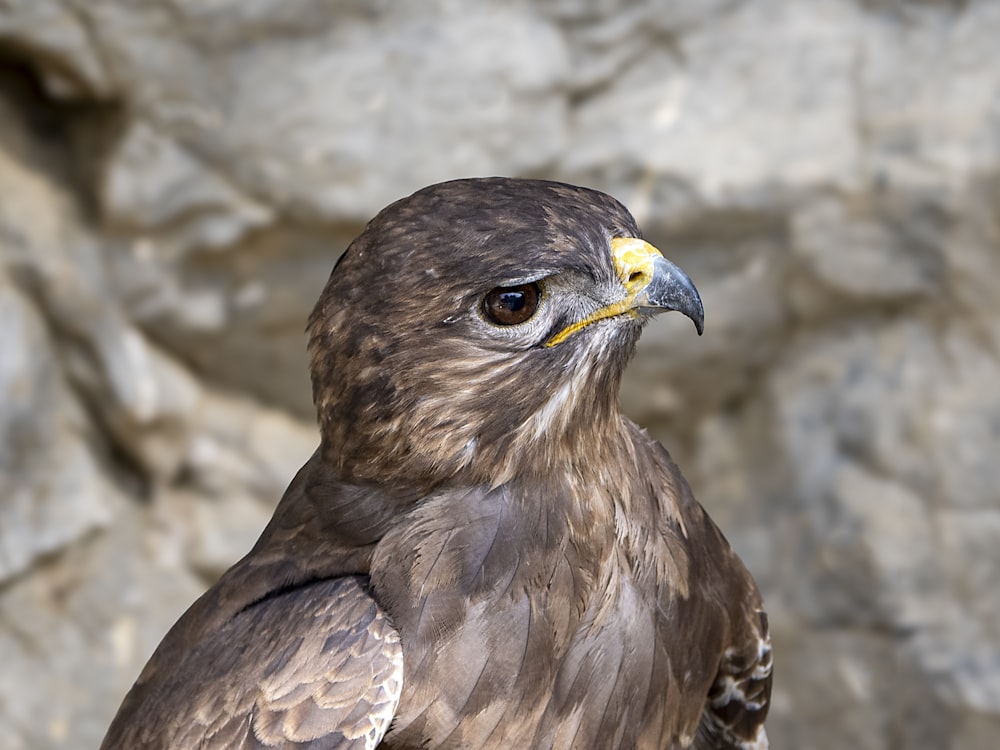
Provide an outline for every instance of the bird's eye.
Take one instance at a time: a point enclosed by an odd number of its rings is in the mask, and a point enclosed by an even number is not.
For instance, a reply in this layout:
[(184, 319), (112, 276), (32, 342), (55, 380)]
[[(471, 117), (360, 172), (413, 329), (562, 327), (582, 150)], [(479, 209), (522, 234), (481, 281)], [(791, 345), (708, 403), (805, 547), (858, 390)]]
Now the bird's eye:
[(485, 316), (492, 322), (499, 325), (508, 326), (523, 323), (529, 319), (537, 310), (541, 296), (541, 289), (537, 283), (533, 282), (516, 286), (495, 288), (486, 295), (483, 306)]

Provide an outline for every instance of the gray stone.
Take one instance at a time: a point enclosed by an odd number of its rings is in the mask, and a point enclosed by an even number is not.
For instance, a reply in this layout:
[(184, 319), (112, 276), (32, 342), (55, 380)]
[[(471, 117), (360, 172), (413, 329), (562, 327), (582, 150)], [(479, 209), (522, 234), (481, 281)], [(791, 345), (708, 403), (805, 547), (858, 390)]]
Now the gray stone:
[[(138, 5), (108, 1), (81, 6), (105, 55), (114, 62), (130, 101), (162, 132), (176, 137), (194, 153), (201, 154), (244, 191), (299, 216), (367, 220), (374, 206), (384, 204), (432, 181), (494, 170), (535, 170), (554, 160), (566, 124), (566, 99), (558, 90), (568, 71), (564, 44), (556, 28), (542, 19), (498, 3), (476, 8), (442, 5), (427, 15), (407, 10), (312, 14), (317, 22), (302, 33), (286, 33), (288, 13), (274, 4), (257, 5), (251, 35), (236, 35), (222, 23), (202, 25), (204, 13), (194, 3), (175, 8), (164, 0)], [(281, 86), (260, 86), (276, 70), (281, 70)]]
[(206, 393), (195, 419), (195, 433), (188, 447), (185, 463), (188, 482), (210, 496), (220, 496), (237, 491), (253, 496), (269, 507), (273, 506), (300, 466), (306, 462), (319, 444), (318, 432), (314, 423), (304, 423), (289, 416), (285, 412), (264, 407), (250, 399), (228, 396), (217, 393)]
[(993, 42), (1000, 30), (1000, 8), (994, 2), (979, 0), (968, 3), (958, 12), (944, 4), (900, 4), (895, 13), (872, 14), (859, 32), (857, 123), (867, 142), (866, 172), (887, 184), (938, 193), (961, 188), (962, 181), (997, 163), (1000, 151), (994, 135), (1000, 123), (995, 96), (1000, 83), (1000, 50)]
[(52, 96), (63, 98), (82, 98), (90, 96), (106, 96), (111, 93), (112, 83), (98, 49), (94, 46), (86, 23), (74, 10), (72, 3), (47, 0), (6, 0), (0, 10), (0, 38), (10, 39), (36, 64), (45, 86)]
[[(183, 442), (183, 416), (193, 408), (199, 386), (182, 368), (152, 347), (123, 314), (108, 276), (102, 250), (83, 228), (69, 195), (54, 188), (46, 179), (26, 170), (15, 160), (0, 152), (0, 184), (9, 183), (8, 199), (0, 213), (0, 222), (8, 239), (5, 255), (12, 270), (37, 301), (57, 340), (66, 379), (78, 388), (121, 449), (152, 471), (169, 474), (176, 469), (179, 442)], [(64, 411), (50, 406), (39, 410), (40, 414)], [(55, 378), (59, 371), (50, 364), (46, 371)]]
[[(774, 634), (775, 646), (783, 656), (780, 668), (785, 680), (776, 683), (772, 695), (773, 708), (769, 718), (768, 732), (774, 746), (793, 748), (810, 748), (818, 746), (863, 748), (867, 750), (881, 750), (893, 746), (891, 721), (886, 712), (871, 711), (871, 704), (888, 704), (900, 686), (891, 640), (877, 633), (843, 628), (819, 630), (791, 621), (789, 630), (780, 629)], [(915, 743), (906, 747), (931, 747)]]
[(945, 270), (943, 247), (947, 232), (947, 220), (940, 207), (924, 204), (902, 207), (883, 207), (866, 196), (852, 205), (849, 200), (821, 199), (812, 201), (794, 214), (791, 223), (793, 249), (802, 260), (804, 270), (817, 281), (842, 297), (870, 302), (904, 302), (913, 297), (928, 296), (943, 291)]
[(280, 405), (311, 421), (314, 417), (305, 351), (305, 322), (337, 258), (360, 227), (328, 227), (287, 222), (252, 233), (233, 254), (224, 251), (177, 254), (158, 240), (145, 237), (109, 254), (126, 313), (147, 336), (160, 344), (166, 353), (180, 357), (213, 384), (248, 392), (268, 402)]
[(12, 279), (21, 277), (30, 264), (45, 262), (37, 258), (47, 246), (60, 244), (66, 240), (63, 222), (64, 197), (50, 186), (46, 179), (25, 165), (26, 152), (9, 152), (3, 147), (9, 143), (15, 149), (23, 145), (22, 135), (6, 123), (11, 104), (0, 96), (0, 191), (5, 197), (0, 203), (0, 317), (3, 333), (0, 361), (0, 581), (25, 572), (34, 562), (91, 533), (112, 520), (104, 498), (110, 482), (87, 439), (93, 428), (60, 367), (59, 344), (34, 300)]
[(763, 587), (775, 638), (777, 679), (769, 731), (774, 747), (992, 750), (1000, 730), (1000, 403), (1000, 59), (1000, 6), (992, 0), (757, 0), (551, 0), (530, 4), (445, 2), (421, 7), (357, 0), (11, 0), (0, 5), (0, 583), (0, 707), (0, 746), (36, 750), (96, 746), (115, 707), (165, 628), (205, 585), (252, 544), (286, 484), (317, 444), (305, 353), (304, 322), (336, 259), (370, 216), (390, 201), (432, 181), (471, 174), (527, 174), (579, 182), (610, 191), (632, 208), (649, 239), (691, 274), (706, 301), (706, 333), (700, 339), (681, 315), (651, 322), (623, 386), (622, 406), (663, 440)]
[(573, 115), (577, 137), (565, 160), (570, 171), (589, 171), (626, 161), (642, 174), (672, 174), (689, 183), (704, 201), (726, 203), (732, 194), (772, 187), (802, 188), (819, 184), (855, 184), (860, 174), (860, 141), (853, 127), (853, 73), (862, 18), (852, 5), (834, 0), (820, 0), (808, 4), (771, 0), (744, 4), (713, 22), (678, 38), (673, 47), (651, 42), (641, 59), (617, 77), (614, 84), (584, 101)]
[(37, 564), (31, 573), (5, 585), (0, 601), (0, 657), (6, 678), (0, 681), (0, 746), (14, 750), (33, 750), (37, 748), (97, 748), (117, 706), (168, 627), (204, 588), (204, 581), (195, 578), (184, 563), (162, 554), (163, 543), (156, 541), (149, 513), (108, 487), (102, 493), (116, 520), (112, 526)]
[(143, 122), (135, 122), (121, 137), (104, 170), (101, 191), (102, 210), (110, 225), (131, 230), (139, 234), (154, 234), (166, 227), (168, 231), (160, 241), (173, 247), (180, 240), (181, 246), (171, 248), (175, 254), (197, 247), (227, 247), (238, 241), (248, 232), (272, 222), (273, 213), (270, 209), (247, 198), (172, 140), (166, 139)]
[(88, 428), (87, 419), (58, 370), (56, 349), (39, 316), (25, 297), (0, 273), (0, 318), (3, 322), (4, 353), (0, 360), (0, 467), (0, 583), (23, 572), (38, 560), (110, 523), (111, 513), (105, 498), (110, 484), (84, 438)]

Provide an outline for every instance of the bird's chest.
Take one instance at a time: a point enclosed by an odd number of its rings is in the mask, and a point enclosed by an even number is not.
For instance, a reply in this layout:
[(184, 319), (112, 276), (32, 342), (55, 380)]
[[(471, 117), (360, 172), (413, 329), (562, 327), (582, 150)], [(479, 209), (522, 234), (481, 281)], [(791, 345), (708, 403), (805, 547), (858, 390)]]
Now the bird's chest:
[(691, 628), (717, 631), (716, 617), (687, 590), (672, 598), (670, 581), (685, 577), (684, 550), (670, 548), (668, 537), (651, 532), (639, 538), (641, 526), (620, 536), (611, 517), (603, 523), (574, 523), (566, 508), (579, 507), (579, 499), (549, 494), (545, 504), (511, 490), (502, 489), (429, 500), (385, 537), (371, 564), (376, 595), (400, 633), (404, 656), (403, 693), (393, 726), (384, 741), (388, 747), (493, 748), (669, 748), (696, 727), (714, 669), (701, 665), (690, 655)]
[[(594, 582), (581, 580), (580, 572), (554, 562), (544, 573), (545, 584), (527, 588), (516, 573), (486, 592), (471, 597), (437, 590), (416, 602), (417, 618), (401, 628), (405, 664), (403, 696), (394, 726), (387, 738), (387, 747), (523, 748), (594, 748), (673, 747), (673, 737), (682, 736), (696, 726), (711, 675), (700, 673), (685, 653), (671, 654), (669, 637), (672, 624), (655, 600), (654, 592), (642, 589), (627, 569), (609, 564)], [(578, 587), (593, 583), (588, 595), (578, 596)]]

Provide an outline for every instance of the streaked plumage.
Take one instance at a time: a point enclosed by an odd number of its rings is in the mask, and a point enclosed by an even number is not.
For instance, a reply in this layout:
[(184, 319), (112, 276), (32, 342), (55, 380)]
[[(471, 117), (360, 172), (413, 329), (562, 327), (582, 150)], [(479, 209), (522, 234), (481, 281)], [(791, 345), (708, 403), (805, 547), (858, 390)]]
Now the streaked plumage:
[(701, 326), (701, 305), (690, 279), (643, 242), (629, 212), (605, 194), (556, 183), (495, 178), (441, 183), (389, 206), (371, 222), (338, 263), (309, 322), (311, 366), (322, 444), (292, 482), (255, 548), (187, 611), (165, 638), (122, 705), (103, 748), (746, 748), (767, 748), (763, 727), (772, 677), (767, 623), (756, 586), (662, 447), (617, 411), (618, 382), (648, 316), (663, 309), (679, 309)]

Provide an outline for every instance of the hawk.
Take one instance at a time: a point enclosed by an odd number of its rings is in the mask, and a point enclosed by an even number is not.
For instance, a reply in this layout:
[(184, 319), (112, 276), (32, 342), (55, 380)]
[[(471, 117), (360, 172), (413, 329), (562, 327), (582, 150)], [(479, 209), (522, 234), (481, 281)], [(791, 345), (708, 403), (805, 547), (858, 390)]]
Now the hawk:
[(127, 695), (102, 748), (737, 748), (766, 749), (765, 719), (771, 684), (771, 651), (762, 600), (751, 576), (699, 504), (665, 448), (618, 412), (618, 385), (645, 322), (660, 311), (679, 310), (703, 330), (703, 303), (687, 275), (641, 238), (634, 219), (619, 202), (600, 192), (554, 182), (489, 177), (432, 185), (387, 207), (372, 220), (336, 264), (308, 324), (311, 376), (321, 435), (320, 447), (295, 476), (256, 545), (187, 611), (168, 633)]

